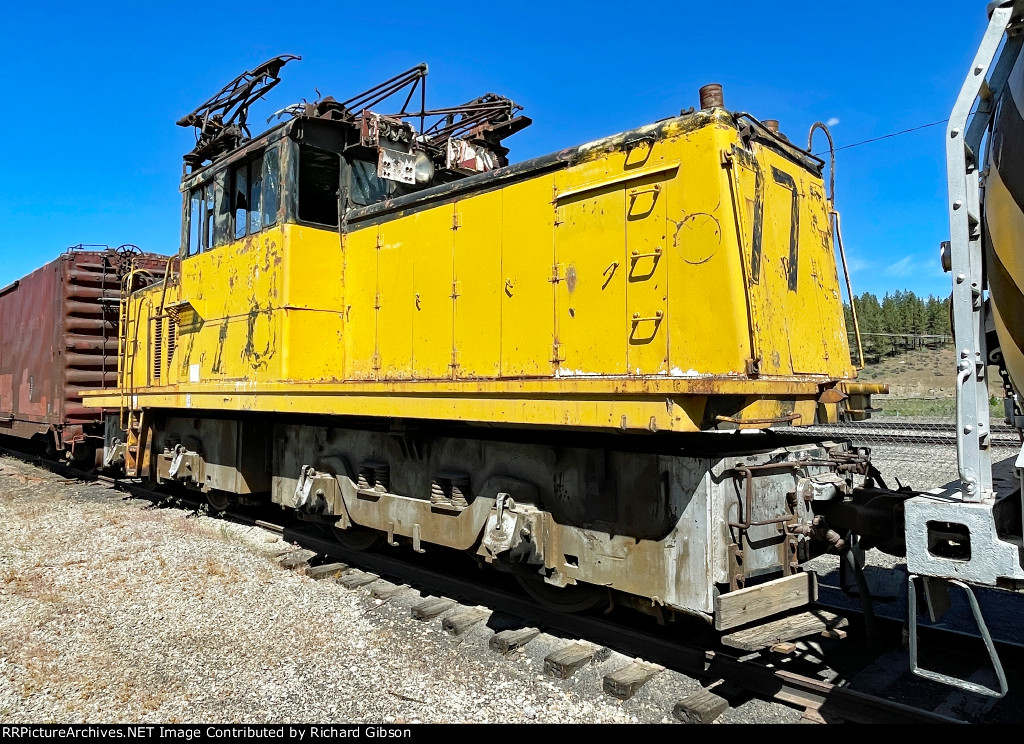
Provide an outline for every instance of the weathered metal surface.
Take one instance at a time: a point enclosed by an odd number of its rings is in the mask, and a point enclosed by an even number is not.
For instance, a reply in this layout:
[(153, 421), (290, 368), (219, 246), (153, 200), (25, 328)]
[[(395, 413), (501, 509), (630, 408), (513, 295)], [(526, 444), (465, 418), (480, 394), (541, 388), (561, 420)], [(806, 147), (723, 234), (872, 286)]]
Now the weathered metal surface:
[(722, 85), (715, 83), (710, 83), (700, 88), (699, 93), (700, 109), (720, 108), (724, 108), (724, 98)]
[(0, 431), (24, 438), (55, 431), (57, 449), (72, 445), (88, 433), (101, 437), (103, 428), (90, 429), (101, 422), (102, 411), (82, 405), (82, 395), (116, 387), (118, 364), (118, 311), (121, 288), (119, 267), (132, 257), (155, 276), (163, 275), (167, 259), (150, 254), (141, 256), (131, 250), (81, 250), (71, 250), (23, 278), (0, 296)]
[[(808, 155), (760, 145), (758, 125), (714, 108), (585, 145), (502, 179), (503, 169), (351, 211), (338, 232), (284, 221), (232, 243), (183, 259), (181, 281), (138, 298), (132, 309), (139, 345), (126, 360), (138, 406), (403, 417), (657, 432), (808, 425), (843, 418), (851, 407), (867, 411), (866, 399), (823, 394), (855, 379), (842, 323), (823, 323), (822, 318), (841, 318), (838, 281), (820, 174)], [(187, 307), (202, 323), (149, 324), (166, 307)], [(295, 174), (285, 170), (282, 202), (294, 200)], [(283, 163), (298, 158), (294, 141), (281, 141)], [(179, 335), (173, 363), (163, 350), (172, 329)]]
[(252, 70), (243, 73), (196, 109), (178, 120), (177, 124), (184, 127), (193, 126), (196, 130), (196, 147), (184, 157), (186, 166), (196, 169), (201, 166), (204, 162), (236, 148), (248, 139), (247, 117), (249, 105), (265, 95), (280, 82), (280, 70), (288, 61), (302, 58), (294, 55), (280, 55), (265, 62)]
[[(380, 432), (322, 428), (292, 424), (273, 427), (272, 501), (342, 527), (366, 527), (387, 535), (390, 542), (430, 543), (475, 553), (488, 562), (514, 566), (554, 587), (588, 583), (645, 598), (647, 605), (709, 618), (733, 571), (732, 562), (737, 541), (743, 545), (743, 576), (791, 572), (790, 562), (808, 557), (810, 538), (786, 534), (779, 523), (809, 524), (813, 516), (806, 500), (790, 498), (800, 478), (831, 473), (845, 461), (839, 446), (832, 453), (817, 445), (742, 452), (725, 458), (719, 450), (702, 457), (620, 451), (562, 437), (558, 446), (540, 443), (463, 440), (411, 429), (400, 436)], [(432, 498), (436, 482), (451, 473), (466, 473), (462, 491), (468, 505), (459, 509)], [(779, 612), (779, 601), (746, 601), (741, 623)], [(738, 467), (747, 469), (743, 489), (728, 475)], [(166, 423), (166, 430), (179, 428), (183, 418)], [(792, 607), (814, 599), (806, 594)], [(231, 453), (223, 452), (220, 461), (231, 461)], [(165, 451), (171, 439), (158, 443)]]

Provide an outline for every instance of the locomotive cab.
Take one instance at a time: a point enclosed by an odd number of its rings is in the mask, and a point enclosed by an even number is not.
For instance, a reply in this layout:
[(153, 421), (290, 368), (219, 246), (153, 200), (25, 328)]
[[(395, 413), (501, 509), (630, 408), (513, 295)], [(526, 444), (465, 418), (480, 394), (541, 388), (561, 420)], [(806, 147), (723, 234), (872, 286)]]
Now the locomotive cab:
[(300, 225), (314, 229), (338, 231), (340, 217), (347, 209), (376, 203), (401, 192), (398, 183), (380, 178), (369, 148), (351, 147), (346, 138), (348, 127), (326, 121), (294, 120), (272, 130), (223, 160), (188, 175), (183, 180), (183, 234), (182, 257), (186, 258), (240, 241), (257, 239), (271, 229), (285, 224)]

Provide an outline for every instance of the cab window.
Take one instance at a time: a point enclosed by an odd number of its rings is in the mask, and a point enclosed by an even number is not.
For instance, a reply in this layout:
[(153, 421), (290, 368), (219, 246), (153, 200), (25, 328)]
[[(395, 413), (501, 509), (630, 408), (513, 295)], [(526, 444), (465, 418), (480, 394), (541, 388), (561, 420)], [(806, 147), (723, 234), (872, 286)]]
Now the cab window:
[(227, 170), (218, 173), (214, 178), (213, 187), (213, 194), (215, 214), (213, 221), (213, 235), (212, 246), (217, 247), (225, 245), (231, 242), (231, 208), (229, 186), (229, 174)]
[(189, 203), (189, 232), (187, 255), (191, 256), (228, 243), (231, 239), (230, 198), (227, 190), (228, 172), (223, 172), (216, 175), (212, 181), (197, 187), (191, 193)]
[(187, 250), (187, 256), (195, 255), (210, 249), (215, 246), (215, 228), (217, 208), (217, 182), (211, 182), (200, 185), (191, 191), (189, 206), (189, 234)]
[(218, 174), (212, 180), (193, 189), (190, 194), (188, 219), (189, 223), (187, 255), (191, 256), (258, 232), (266, 227), (276, 224), (280, 189), (279, 161), (277, 148), (273, 147), (256, 157)]
[(234, 228), (233, 235), (234, 239), (244, 238), (247, 234), (252, 194), (250, 189), (249, 172), (251, 163), (245, 163), (233, 169), (233, 186), (232, 197), (234, 204)]
[(189, 256), (199, 253), (202, 249), (202, 240), (204, 219), (203, 214), (203, 210), (205, 203), (203, 192), (203, 188), (199, 187), (191, 192), (190, 198), (189, 217), (189, 233), (187, 250), (186, 255)]
[(263, 155), (236, 166), (233, 170), (232, 180), (233, 184), (233, 218), (234, 226), (233, 235), (235, 240), (245, 238), (247, 234), (255, 234), (263, 228), (262, 213)]
[(277, 148), (272, 148), (265, 153), (235, 167), (233, 171), (233, 209), (234, 239), (241, 239), (276, 223), (279, 186)]
[[(267, 149), (263, 157), (263, 165), (261, 173), (260, 197), (261, 201), (261, 212), (259, 220), (261, 227), (268, 227), (277, 223), (277, 218), (280, 190), (279, 148), (275, 146)], [(253, 218), (252, 212), (249, 219)]]
[(377, 167), (376, 163), (354, 159), (351, 163), (351, 201), (358, 206), (365, 206), (377, 203), (387, 198), (389, 194), (389, 188), (390, 182), (380, 178), (377, 174)]
[(299, 221), (330, 226), (338, 226), (338, 193), (340, 186), (340, 158), (338, 154), (305, 145), (301, 145), (299, 155), (298, 215)]

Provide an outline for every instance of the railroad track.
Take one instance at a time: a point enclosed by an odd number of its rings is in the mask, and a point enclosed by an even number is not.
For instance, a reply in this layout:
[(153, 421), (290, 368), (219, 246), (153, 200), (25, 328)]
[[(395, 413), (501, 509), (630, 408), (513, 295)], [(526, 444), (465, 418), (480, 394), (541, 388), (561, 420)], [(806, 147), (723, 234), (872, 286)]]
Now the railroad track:
[[(707, 681), (724, 683), (728, 687), (804, 710), (809, 718), (830, 721), (890, 723), (940, 723), (963, 722), (958, 719), (834, 685), (817, 676), (825, 665), (812, 662), (803, 666), (817, 667), (801, 673), (782, 668), (779, 652), (744, 654), (721, 647), (707, 631), (699, 644), (683, 642), (670, 631), (649, 631), (630, 623), (617, 622), (591, 615), (568, 615), (550, 610), (511, 591), (423, 564), (410, 562), (403, 557), (377, 553), (353, 553), (304, 529), (281, 528), (283, 538), (315, 552), (324, 561), (340, 560), (355, 574), (351, 583), (357, 586), (371, 576), (420, 587), (453, 604), (446, 611), (448, 618), (479, 605), (520, 619), (525, 639), (535, 630), (568, 637), (563, 647), (547, 656), (544, 669), (558, 668), (554, 658), (570, 655), (570, 649), (581, 642), (607, 648), (638, 659), (632, 669), (620, 670), (618, 677), (606, 676), (602, 688), (620, 698), (628, 697), (638, 689), (637, 683), (622, 682), (622, 678), (640, 681), (666, 670)], [(491, 645), (503, 648), (501, 639)], [(507, 637), (516, 638), (514, 627)]]
[[(847, 683), (854, 671), (833, 669), (832, 657), (854, 657), (862, 667), (865, 656), (861, 624), (855, 613), (841, 608), (850, 618), (849, 636), (843, 639), (815, 637), (749, 654), (727, 647), (704, 625), (690, 627), (683, 622), (652, 629), (650, 619), (626, 612), (622, 616), (568, 615), (540, 606), (490, 571), (485, 583), (473, 576), (475, 565), (458, 571), (446, 551), (440, 563), (402, 548), (373, 552), (351, 552), (306, 522), (275, 523), (261, 513), (236, 509), (222, 516), (276, 533), (299, 548), (283, 560), (284, 568), (301, 568), (313, 576), (389, 599), (402, 592), (416, 593), (410, 614), (416, 619), (440, 623), (444, 631), (457, 635), (487, 617), (505, 617), (504, 625), (494, 622), (490, 648), (505, 654), (535, 643), (554, 649), (543, 658), (546, 673), (566, 679), (605, 653), (616, 652), (633, 661), (603, 678), (602, 692), (625, 700), (637, 692), (648, 680), (660, 674), (677, 674), (698, 679), (715, 689), (699, 699), (678, 701), (673, 714), (685, 720), (710, 719), (734, 698), (743, 694), (780, 703), (802, 711), (807, 720), (835, 722), (936, 723), (964, 722), (964, 718), (923, 705), (910, 705), (882, 694), (852, 688)], [(144, 489), (136, 482), (83, 474), (62, 463), (41, 462), (63, 476), (79, 478), (166, 506), (169, 495)], [(179, 508), (200, 510), (206, 501), (174, 496)], [(930, 641), (950, 648), (959, 639)], [(887, 627), (886, 636), (898, 636), (899, 627)], [(11, 450), (0, 450), (21, 457), (25, 455)]]
[[(490, 616), (506, 618), (494, 624), (494, 637), (488, 645), (499, 653), (509, 653), (532, 643), (556, 648), (543, 659), (546, 672), (566, 680), (575, 670), (612, 651), (636, 661), (603, 677), (602, 692), (626, 700), (657, 674), (681, 674), (698, 680), (717, 692), (698, 700), (680, 701), (672, 712), (679, 718), (695, 720), (746, 694), (802, 710), (806, 719), (831, 723), (969, 723), (970, 718), (941, 709), (950, 689), (937, 690), (936, 700), (912, 706), (879, 692), (855, 689), (848, 684), (857, 673), (847, 660), (856, 659), (854, 666), (863, 667), (867, 648), (863, 642), (863, 623), (855, 610), (838, 605), (820, 605), (850, 617), (847, 639), (812, 638), (751, 653), (729, 648), (705, 625), (678, 623), (651, 629), (649, 619), (624, 610), (622, 616), (568, 615), (543, 607), (525, 596), (503, 575), (489, 572), (485, 583), (473, 576), (475, 565), (456, 572), (449, 553), (438, 563), (427, 556), (412, 556), (409, 549), (387, 549), (383, 552), (351, 552), (307, 522), (280, 522), (281, 512), (274, 510), (277, 521), (251, 510), (232, 510), (219, 516), (275, 533), (299, 547), (283, 559), (284, 566), (389, 600), (401, 592), (418, 593), (424, 599), (411, 607), (413, 618), (440, 623), (442, 631), (460, 633)], [(30, 460), (65, 477), (84, 480), (162, 505), (194, 511), (205, 510), (205, 500), (189, 494), (174, 496), (144, 488), (136, 482), (82, 473), (63, 464), (2, 447), (0, 452)], [(970, 640), (961, 633), (945, 633), (932, 629), (929, 646), (952, 650)], [(889, 642), (889, 654), (900, 637), (901, 623), (879, 617), (880, 632)], [(1003, 650), (999, 654), (1018, 662), (1021, 649)]]

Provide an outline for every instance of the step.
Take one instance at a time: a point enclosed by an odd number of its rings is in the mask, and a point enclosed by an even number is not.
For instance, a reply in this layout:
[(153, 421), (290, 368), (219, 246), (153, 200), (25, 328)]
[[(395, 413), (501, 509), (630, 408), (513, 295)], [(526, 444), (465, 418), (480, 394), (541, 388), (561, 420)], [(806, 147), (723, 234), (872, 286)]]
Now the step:
[(838, 630), (848, 625), (847, 618), (822, 610), (810, 610), (762, 624), (737, 630), (721, 637), (721, 644), (744, 651), (757, 651), (810, 635)]

